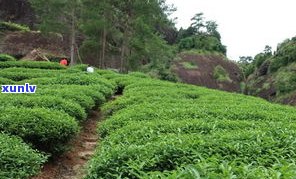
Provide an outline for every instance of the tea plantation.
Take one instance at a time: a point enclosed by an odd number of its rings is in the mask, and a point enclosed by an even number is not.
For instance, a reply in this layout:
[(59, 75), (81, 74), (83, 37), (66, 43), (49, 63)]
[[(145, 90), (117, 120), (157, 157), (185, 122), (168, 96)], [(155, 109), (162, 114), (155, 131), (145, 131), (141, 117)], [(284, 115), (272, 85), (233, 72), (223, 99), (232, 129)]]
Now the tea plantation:
[[(98, 70), (94, 73), (86, 73), (84, 65), (66, 68), (54, 63), (9, 61), (0, 63), (0, 85), (29, 83), (37, 86), (37, 94), (0, 94), (0, 178), (29, 178), (38, 173), (50, 155), (56, 155), (63, 152), (69, 141), (79, 133), (80, 125), (87, 117), (88, 112), (104, 103), (102, 109), (106, 117), (97, 130), (101, 138), (95, 154), (88, 164), (85, 179), (91, 179), (104, 178), (108, 179), (117, 178), (169, 178), (173, 179), (210, 178), (291, 178), (296, 177), (296, 117), (295, 108), (270, 103), (258, 98), (212, 90), (195, 86), (168, 82), (152, 79), (142, 73), (131, 73), (127, 75), (121, 75), (115, 72)], [(116, 92), (124, 91), (115, 101), (105, 102)]]
[(170, 83), (151, 79), (139, 74), (134, 74), (127, 76), (101, 72), (103, 76), (115, 82), (119, 87), (124, 88), (123, 95), (116, 100), (106, 104), (103, 108), (108, 117), (98, 130), (102, 138), (95, 157), (90, 161), (86, 179), (105, 178), (186, 178), (251, 178), (294, 178), (296, 174), (296, 156), (295, 152), (296, 146), (296, 117), (295, 108), (273, 104), (257, 98), (234, 94), (187, 85)]
[(114, 84), (98, 74), (87, 74), (85, 71), (86, 66), (78, 66), (66, 69), (57, 63), (9, 61), (7, 62), (0, 62), (0, 85), (23, 85), (26, 83), (37, 85), (37, 89), (36, 94), (0, 94), (0, 160), (0, 178), (27, 178), (38, 173), (50, 155), (56, 155), (62, 152), (67, 146), (67, 142), (78, 134), (80, 127), (80, 123), (85, 120), (89, 111), (103, 103), (112, 95), (115, 88)]

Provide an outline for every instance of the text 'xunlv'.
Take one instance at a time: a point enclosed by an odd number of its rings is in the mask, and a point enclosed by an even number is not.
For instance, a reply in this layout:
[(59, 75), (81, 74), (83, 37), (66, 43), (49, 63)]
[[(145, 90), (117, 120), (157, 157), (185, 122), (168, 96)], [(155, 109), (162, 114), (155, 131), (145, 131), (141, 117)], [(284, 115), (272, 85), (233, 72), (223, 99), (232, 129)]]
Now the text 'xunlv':
[(37, 86), (35, 85), (30, 85), (29, 83), (25, 83), (25, 85), (2, 85), (2, 91), (0, 92), (5, 93), (35, 93), (37, 89)]

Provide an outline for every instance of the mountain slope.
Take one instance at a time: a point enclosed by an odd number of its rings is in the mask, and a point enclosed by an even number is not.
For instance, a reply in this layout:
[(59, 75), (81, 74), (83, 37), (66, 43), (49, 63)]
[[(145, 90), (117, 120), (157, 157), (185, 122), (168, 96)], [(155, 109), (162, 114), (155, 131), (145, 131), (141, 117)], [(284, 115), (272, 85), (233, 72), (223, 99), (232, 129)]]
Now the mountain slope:
[[(264, 60), (261, 65), (256, 68), (253, 73), (249, 76), (246, 82), (247, 86), (246, 92), (251, 95), (258, 96), (272, 101), (281, 102), (285, 104), (296, 104), (296, 73), (295, 75), (296, 67), (296, 37), (288, 39), (278, 45), (278, 47), (274, 54)], [(251, 63), (255, 64), (256, 60)]]
[(224, 56), (218, 55), (201, 55), (188, 52), (184, 52), (179, 55), (179, 60), (175, 62), (176, 69), (175, 67), (174, 71), (181, 80), (181, 81), (189, 84), (193, 84), (206, 87), (215, 89), (219, 89), (232, 92), (241, 92), (240, 86), (240, 82), (242, 81), (242, 75), (241, 71), (237, 65), (229, 60), (225, 60)]
[(296, 157), (293, 150), (296, 146), (294, 140), (296, 136), (294, 122), (296, 118), (295, 109), (291, 107), (273, 104), (259, 98), (207, 89), (191, 85), (171, 83), (163, 81), (150, 79), (139, 75), (121, 75), (106, 71), (99, 71), (100, 74), (124, 88), (122, 96), (104, 106), (103, 110), (108, 117), (98, 129), (102, 140), (94, 157), (89, 165), (87, 179), (106, 178), (241, 178), (273, 178), (280, 175), (284, 178), (294, 178), (296, 169), (295, 163)]

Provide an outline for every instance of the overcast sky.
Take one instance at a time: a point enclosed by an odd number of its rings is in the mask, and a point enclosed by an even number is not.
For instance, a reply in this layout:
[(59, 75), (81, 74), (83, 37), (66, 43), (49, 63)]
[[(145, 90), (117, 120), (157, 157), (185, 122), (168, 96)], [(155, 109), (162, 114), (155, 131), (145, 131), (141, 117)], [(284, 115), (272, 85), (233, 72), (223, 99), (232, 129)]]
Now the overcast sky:
[(217, 22), (219, 26), (218, 29), (222, 37), (223, 44), (227, 46), (227, 54), (230, 59), (234, 60), (238, 60), (240, 56), (253, 56), (264, 50), (265, 45), (269, 45), (276, 49), (277, 44), (288, 38), (296, 36), (296, 0), (167, 0), (167, 4), (174, 4), (177, 10), (172, 16), (177, 18), (177, 27), (183, 27), (187, 28), (191, 23), (190, 20), (196, 13), (203, 12), (206, 20), (213, 20)]

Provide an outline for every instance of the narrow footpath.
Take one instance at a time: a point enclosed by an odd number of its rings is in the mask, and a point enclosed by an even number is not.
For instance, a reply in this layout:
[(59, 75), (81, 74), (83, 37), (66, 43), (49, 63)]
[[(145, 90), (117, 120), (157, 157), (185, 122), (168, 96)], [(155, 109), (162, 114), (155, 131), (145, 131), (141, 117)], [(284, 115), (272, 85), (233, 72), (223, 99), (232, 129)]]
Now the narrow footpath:
[(82, 128), (80, 134), (76, 138), (72, 140), (70, 144), (71, 148), (68, 152), (58, 157), (53, 159), (46, 164), (45, 165), (41, 173), (37, 176), (31, 179), (82, 179), (85, 173), (85, 167), (87, 162), (91, 157), (94, 154), (97, 143), (99, 139), (96, 130), (97, 126), (97, 122), (101, 120), (102, 116), (100, 111), (91, 111), (87, 120), (82, 124)]

